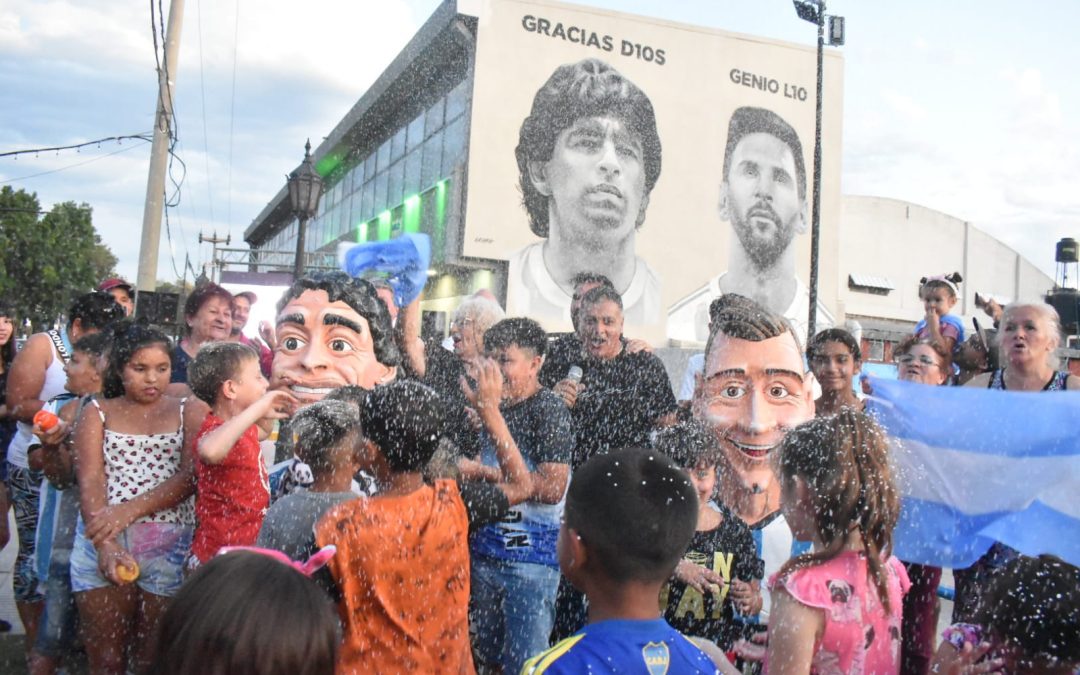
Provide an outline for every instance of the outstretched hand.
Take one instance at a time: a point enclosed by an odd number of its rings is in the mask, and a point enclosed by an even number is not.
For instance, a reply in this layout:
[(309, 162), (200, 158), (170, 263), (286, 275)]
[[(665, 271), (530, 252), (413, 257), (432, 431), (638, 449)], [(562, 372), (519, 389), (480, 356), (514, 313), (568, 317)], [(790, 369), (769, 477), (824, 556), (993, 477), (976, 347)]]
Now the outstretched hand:
[(291, 416), (300, 405), (300, 401), (289, 391), (285, 389), (268, 390), (254, 405), (258, 409), (260, 419), (284, 419)]
[(951, 644), (946, 642), (942, 644), (931, 663), (930, 672), (936, 675), (1001, 675), (1004, 662), (1001, 658), (987, 659), (983, 660), (990, 650), (991, 644), (984, 642), (976, 646), (969, 642), (965, 642), (962, 649), (958, 650)]

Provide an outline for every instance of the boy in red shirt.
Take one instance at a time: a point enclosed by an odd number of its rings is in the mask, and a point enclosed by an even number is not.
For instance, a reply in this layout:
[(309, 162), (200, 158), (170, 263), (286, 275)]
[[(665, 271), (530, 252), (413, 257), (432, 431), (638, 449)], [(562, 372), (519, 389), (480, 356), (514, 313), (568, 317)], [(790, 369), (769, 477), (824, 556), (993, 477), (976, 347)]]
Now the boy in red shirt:
[(279, 390), (267, 392), (268, 384), (261, 372), (258, 354), (251, 347), (238, 343), (218, 342), (204, 345), (188, 368), (189, 385), (196, 396), (212, 407), (194, 441), (198, 459), (196, 466), (197, 494), (195, 506), (197, 523), (193, 538), (189, 568), (194, 568), (210, 559), (224, 546), (249, 546), (255, 543), (269, 503), (269, 482), (259, 443), (266, 433), (257, 423), (287, 417), (297, 402), (290, 392)]

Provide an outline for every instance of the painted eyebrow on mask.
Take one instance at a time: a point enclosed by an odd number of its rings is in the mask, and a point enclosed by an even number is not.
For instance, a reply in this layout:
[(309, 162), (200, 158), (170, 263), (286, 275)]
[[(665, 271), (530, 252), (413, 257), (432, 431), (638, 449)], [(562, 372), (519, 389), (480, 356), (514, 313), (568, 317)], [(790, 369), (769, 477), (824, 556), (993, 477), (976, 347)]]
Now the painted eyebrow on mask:
[(326, 314), (323, 318), (323, 324), (327, 326), (339, 325), (348, 328), (359, 335), (363, 335), (365, 331), (362, 325), (346, 317), (334, 314)]
[(291, 314), (283, 315), (278, 318), (276, 325), (281, 326), (282, 324), (289, 323), (296, 324), (301, 326), (305, 326), (305, 319), (303, 314), (299, 313), (295, 313)]

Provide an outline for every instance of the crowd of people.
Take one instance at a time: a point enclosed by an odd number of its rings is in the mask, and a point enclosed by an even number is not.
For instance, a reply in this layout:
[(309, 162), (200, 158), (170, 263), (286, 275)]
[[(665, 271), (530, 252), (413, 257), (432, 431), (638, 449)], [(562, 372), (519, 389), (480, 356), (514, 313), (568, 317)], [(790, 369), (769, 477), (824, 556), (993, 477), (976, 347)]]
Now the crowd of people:
[[(956, 604), (949, 631), (937, 635), (940, 568), (897, 560), (892, 536), (902, 509), (888, 441), (874, 420), (873, 402), (855, 393), (862, 357), (858, 339), (840, 328), (824, 329), (803, 346), (792, 323), (745, 297), (728, 293), (711, 301), (705, 351), (692, 361), (678, 397), (663, 363), (647, 343), (623, 335), (623, 299), (605, 276), (584, 272), (573, 279), (572, 334), (550, 335), (531, 317), (508, 317), (490, 292), (471, 296), (455, 311), (448, 341), (421, 338), (419, 300), (400, 306), (390, 285), (332, 273), (297, 279), (277, 304), (276, 321), (251, 339), (243, 331), (256, 296), (208, 284), (195, 288), (184, 305), (185, 336), (177, 342), (132, 318), (131, 286), (116, 278), (75, 299), (63, 327), (32, 335), (16, 356), (13, 311), (0, 306), (0, 438), (5, 446), (3, 505), (14, 508), (18, 542), (14, 587), (31, 673), (57, 673), (83, 651), (92, 673), (790, 673), (1073, 673), (1080, 665), (1080, 570), (1052, 556), (1030, 557), (997, 543), (971, 568), (956, 571)], [(959, 385), (1014, 391), (1076, 390), (1080, 379), (1056, 368), (1057, 316), (1049, 305), (1015, 303), (995, 312), (996, 339), (981, 331), (969, 338), (953, 315), (959, 274), (924, 279), (926, 318), (894, 351), (900, 379), (926, 386)]]

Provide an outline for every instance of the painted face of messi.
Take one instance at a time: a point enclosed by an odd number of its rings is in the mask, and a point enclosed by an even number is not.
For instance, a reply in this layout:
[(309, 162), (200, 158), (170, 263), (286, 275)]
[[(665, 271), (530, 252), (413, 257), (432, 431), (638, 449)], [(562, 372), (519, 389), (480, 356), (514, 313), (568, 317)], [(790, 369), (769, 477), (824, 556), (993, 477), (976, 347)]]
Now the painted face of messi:
[(347, 385), (356, 385), (368, 389), (393, 379), (396, 369), (382, 364), (376, 358), (369, 322), (343, 301), (330, 302), (326, 290), (306, 290), (282, 309), (277, 320), (277, 349), (274, 355), (271, 387), (287, 388), (304, 403), (320, 400), (332, 390)]
[(770, 456), (791, 429), (813, 417), (813, 394), (808, 378), (804, 376), (803, 361), (795, 339), (788, 331), (778, 336), (757, 343), (720, 334), (713, 340), (694, 398), (694, 415), (714, 431), (723, 448), (721, 474), (729, 467), (748, 485), (768, 485), (773, 483)]
[(721, 217), (730, 222), (743, 248), (755, 266), (762, 270), (769, 269), (778, 262), (796, 235), (806, 230), (806, 203), (799, 193), (794, 155), (788, 144), (768, 133), (752, 133), (740, 140), (733, 153), (727, 179), (721, 189)]

